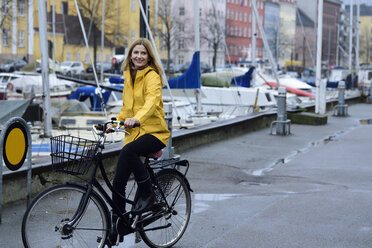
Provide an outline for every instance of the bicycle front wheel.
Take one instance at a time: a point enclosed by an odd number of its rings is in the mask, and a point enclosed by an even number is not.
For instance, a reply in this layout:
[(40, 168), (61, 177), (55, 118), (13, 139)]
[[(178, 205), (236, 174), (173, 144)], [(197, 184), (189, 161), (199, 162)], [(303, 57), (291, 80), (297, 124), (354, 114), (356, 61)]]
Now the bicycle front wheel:
[(23, 243), (26, 248), (50, 248), (52, 247), (59, 248), (63, 247), (80, 248), (104, 247), (108, 231), (108, 212), (107, 207), (102, 204), (102, 199), (95, 194), (91, 194), (88, 201), (86, 209), (81, 217), (71, 229), (66, 230), (65, 224), (71, 220), (79, 207), (82, 197), (86, 191), (86, 187), (75, 185), (69, 185), (65, 184), (51, 187), (39, 194), (32, 202), (27, 209), (23, 218), (22, 227), (22, 237)]
[(177, 171), (169, 169), (171, 170), (163, 170), (156, 174), (156, 180), (160, 189), (155, 189), (156, 201), (153, 207), (158, 210), (153, 210), (153, 212), (149, 214), (143, 214), (142, 219), (157, 216), (153, 222), (153, 220), (149, 223), (144, 220), (139, 232), (144, 242), (149, 246), (155, 248), (165, 248), (170, 247), (177, 243), (184, 233), (190, 220), (191, 210), (191, 198), (189, 189), (183, 177)]

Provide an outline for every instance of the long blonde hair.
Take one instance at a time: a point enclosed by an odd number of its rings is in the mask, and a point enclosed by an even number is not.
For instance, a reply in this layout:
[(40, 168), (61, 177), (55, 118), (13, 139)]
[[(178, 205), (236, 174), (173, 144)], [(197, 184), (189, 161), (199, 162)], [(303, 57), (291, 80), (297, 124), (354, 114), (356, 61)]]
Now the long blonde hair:
[(148, 53), (149, 57), (149, 60), (148, 65), (152, 67), (159, 75), (161, 79), (163, 86), (167, 85), (166, 84), (163, 77), (163, 69), (161, 64), (157, 58), (156, 57), (154, 49), (151, 43), (148, 39), (144, 38), (140, 38), (133, 42), (130, 47), (128, 51), (127, 55), (123, 63), (123, 70), (127, 70), (134, 69), (134, 64), (133, 64), (131, 59), (131, 55), (135, 46), (139, 45), (143, 45), (146, 49)]

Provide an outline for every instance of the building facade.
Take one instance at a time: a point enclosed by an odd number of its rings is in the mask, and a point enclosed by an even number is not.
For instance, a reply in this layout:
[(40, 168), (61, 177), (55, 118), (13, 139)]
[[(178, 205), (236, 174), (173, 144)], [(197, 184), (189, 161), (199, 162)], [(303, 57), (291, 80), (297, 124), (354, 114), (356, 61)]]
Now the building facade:
[(277, 61), (278, 65), (283, 66), (290, 61), (293, 61), (295, 58), (295, 46), (296, 24), (296, 10), (297, 6), (295, 0), (280, 0), (280, 20), (279, 35), (278, 48), (279, 50), (278, 55), (278, 59)]
[[(264, 28), (268, 42), (269, 47), (272, 55), (276, 62), (278, 60), (279, 48), (278, 44), (279, 40), (280, 15), (280, 9), (279, 0), (267, 0), (265, 4), (264, 18), (264, 22), (265, 24)], [(267, 52), (265, 50), (264, 57), (264, 58), (268, 58)]]
[(301, 62), (304, 68), (309, 67), (315, 68), (316, 63), (315, 62), (316, 38), (316, 28), (314, 22), (298, 7), (296, 15), (296, 28), (295, 51), (295, 55), (294, 59)]
[(372, 61), (372, 6), (361, 5), (360, 8), (360, 44), (359, 49), (360, 59), (360, 63), (369, 65)]
[[(254, 59), (258, 60), (263, 58), (264, 52), (263, 42), (258, 27), (257, 20), (256, 23), (256, 28), (254, 33), (253, 31), (252, 21), (255, 17), (249, 0), (227, 0), (226, 7), (226, 41), (227, 51), (225, 60), (227, 64), (238, 64), (242, 60), (247, 60), (251, 61)], [(261, 23), (264, 27), (264, 11), (265, 5), (263, 0), (256, 0), (256, 5)], [(253, 36), (256, 36), (256, 46), (255, 48), (256, 58), (253, 58), (252, 48)]]

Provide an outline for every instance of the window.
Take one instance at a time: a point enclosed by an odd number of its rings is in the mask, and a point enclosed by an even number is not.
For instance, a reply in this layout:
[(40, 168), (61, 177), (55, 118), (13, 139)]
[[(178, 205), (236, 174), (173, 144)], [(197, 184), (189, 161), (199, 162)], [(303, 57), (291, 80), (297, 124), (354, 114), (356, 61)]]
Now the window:
[(244, 31), (242, 32), (244, 32), (243, 36), (246, 37), (247, 37), (247, 27), (244, 27)]
[(24, 0), (19, 0), (18, 3), (18, 15), (20, 16), (24, 16)]
[(134, 12), (136, 11), (136, 3), (137, 1), (136, 0), (132, 0), (131, 3), (131, 11)]
[(226, 11), (226, 18), (229, 19), (230, 12), (228, 8)]
[(3, 10), (4, 15), (8, 15), (9, 13), (10, 6), (9, 5), (10, 0), (4, 0), (4, 6), (3, 4), (4, 12)]
[[(75, 60), (78, 61), (80, 61), (81, 60), (80, 55), (80, 54), (78, 51), (75, 56)], [(79, 66), (79, 63), (77, 63), (77, 66)]]
[(233, 21), (234, 17), (234, 10), (231, 10), (231, 18)]
[(179, 55), (178, 58), (178, 63), (180, 64), (184, 64), (184, 56), (183, 55)]
[(61, 9), (62, 7), (62, 12), (64, 15), (68, 15), (68, 2), (62, 2)]
[(24, 47), (24, 32), (23, 30), (19, 30), (18, 33), (18, 47)]
[(3, 46), (9, 46), (9, 29), (3, 29)]
[(247, 12), (245, 12), (244, 15), (244, 22), (247, 22)]
[(90, 63), (89, 54), (87, 53), (85, 53), (84, 60), (84, 64), (89, 64)]
[(182, 39), (183, 40), (179, 40), (178, 43), (178, 49), (184, 49), (184, 40)]
[(247, 6), (248, 4), (248, 0), (244, 0), (244, 5)]
[(185, 25), (183, 24), (185, 23), (179, 23), (179, 32), (184, 32)]
[(239, 21), (243, 21), (242, 12), (240, 12), (239, 19)]
[(180, 7), (179, 10), (179, 14), (180, 16), (184, 16), (185, 14), (185, 8), (184, 7)]
[(67, 61), (71, 61), (72, 59), (72, 57), (71, 52), (67, 52), (66, 55), (66, 59)]

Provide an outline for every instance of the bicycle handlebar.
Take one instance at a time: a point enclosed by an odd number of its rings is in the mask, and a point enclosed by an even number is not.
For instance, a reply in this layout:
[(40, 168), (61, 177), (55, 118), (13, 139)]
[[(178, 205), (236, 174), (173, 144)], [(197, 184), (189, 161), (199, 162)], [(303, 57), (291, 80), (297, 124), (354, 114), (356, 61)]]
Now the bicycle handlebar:
[[(124, 129), (124, 121), (117, 121), (116, 118), (113, 117), (111, 120), (107, 121), (103, 124), (96, 124), (92, 125), (92, 128), (95, 133), (100, 136), (104, 136), (106, 133), (107, 125), (110, 124), (114, 124), (114, 126), (115, 127), (111, 128), (111, 132), (123, 132), (127, 134), (131, 134), (129, 132)], [(135, 124), (133, 127), (141, 126), (139, 124)]]

